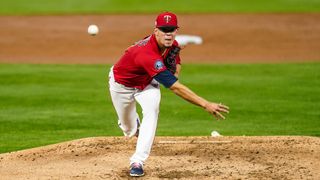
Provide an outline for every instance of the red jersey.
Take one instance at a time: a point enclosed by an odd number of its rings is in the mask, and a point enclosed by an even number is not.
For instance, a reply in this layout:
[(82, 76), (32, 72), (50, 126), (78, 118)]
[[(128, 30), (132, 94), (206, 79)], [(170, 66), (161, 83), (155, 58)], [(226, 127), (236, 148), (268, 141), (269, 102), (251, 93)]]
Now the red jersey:
[[(116, 82), (128, 87), (138, 88), (142, 90), (148, 85), (149, 85), (155, 75), (167, 69), (164, 64), (163, 60), (167, 55), (170, 49), (170, 48), (167, 49), (163, 56), (162, 56), (157, 43), (155, 36), (153, 35), (141, 40), (134, 45), (128, 48), (118, 62), (114, 65), (113, 69), (114, 77)], [(180, 59), (179, 54), (176, 57), (176, 64), (180, 64)], [(174, 41), (173, 46), (178, 46), (177, 41)]]

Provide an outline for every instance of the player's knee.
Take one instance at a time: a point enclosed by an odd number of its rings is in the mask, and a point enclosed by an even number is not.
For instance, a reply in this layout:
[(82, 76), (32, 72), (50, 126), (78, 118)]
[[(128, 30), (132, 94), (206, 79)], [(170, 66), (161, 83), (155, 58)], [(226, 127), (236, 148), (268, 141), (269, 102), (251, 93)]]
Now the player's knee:
[(123, 131), (124, 136), (129, 137), (130, 137), (134, 136), (137, 130), (137, 127), (139, 127), (135, 124), (130, 125), (122, 124), (121, 124), (119, 120), (118, 124), (119, 128)]
[(138, 128), (132, 128), (134, 129), (129, 129), (125, 131), (123, 131), (125, 137), (131, 138), (131, 137), (135, 136), (137, 129)]
[(154, 110), (144, 111), (143, 113), (143, 117), (146, 118), (157, 119), (159, 114), (159, 109), (152, 109)]

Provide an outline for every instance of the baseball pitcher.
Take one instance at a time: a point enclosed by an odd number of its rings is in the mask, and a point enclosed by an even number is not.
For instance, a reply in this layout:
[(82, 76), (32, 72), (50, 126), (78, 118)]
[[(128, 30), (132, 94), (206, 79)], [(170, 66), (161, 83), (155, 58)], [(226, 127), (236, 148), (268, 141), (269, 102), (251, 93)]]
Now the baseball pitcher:
[[(109, 75), (109, 88), (112, 101), (118, 117), (118, 124), (126, 137), (138, 136), (136, 150), (130, 160), (130, 176), (144, 176), (143, 167), (150, 153), (156, 131), (158, 118), (160, 101), (161, 97), (159, 83), (187, 101), (201, 107), (219, 119), (225, 119), (222, 113), (229, 113), (229, 107), (209, 101), (199, 96), (178, 81), (178, 76), (180, 69), (180, 58), (179, 54), (180, 50), (179, 44), (174, 40), (178, 30), (178, 23), (176, 15), (170, 12), (165, 12), (158, 15), (156, 19), (153, 34), (139, 41), (132, 46), (128, 48), (120, 59), (111, 69)], [(136, 102), (141, 105), (143, 118), (141, 122), (136, 110)]]

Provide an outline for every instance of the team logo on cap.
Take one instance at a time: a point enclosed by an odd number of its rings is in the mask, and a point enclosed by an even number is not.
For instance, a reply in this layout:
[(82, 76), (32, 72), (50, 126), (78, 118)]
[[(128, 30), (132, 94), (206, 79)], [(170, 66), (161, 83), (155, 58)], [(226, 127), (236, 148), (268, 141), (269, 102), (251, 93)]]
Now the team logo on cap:
[(169, 15), (165, 15), (164, 18), (165, 22), (168, 23), (169, 23), (172, 17)]
[(154, 68), (157, 70), (159, 70), (163, 68), (164, 66), (163, 62), (161, 60), (157, 60), (154, 65)]

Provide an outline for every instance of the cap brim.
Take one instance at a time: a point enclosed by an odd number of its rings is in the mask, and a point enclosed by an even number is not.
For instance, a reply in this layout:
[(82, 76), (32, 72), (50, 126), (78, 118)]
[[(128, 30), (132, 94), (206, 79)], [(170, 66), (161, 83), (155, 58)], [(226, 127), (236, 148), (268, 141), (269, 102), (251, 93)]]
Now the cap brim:
[(166, 32), (173, 32), (174, 31), (179, 27), (175, 26), (160, 26), (156, 28), (160, 29), (160, 31), (168, 33)]
[(155, 26), (158, 28), (180, 28), (177, 26)]

